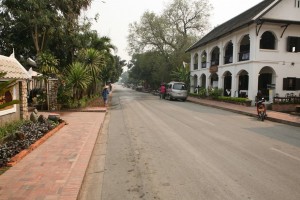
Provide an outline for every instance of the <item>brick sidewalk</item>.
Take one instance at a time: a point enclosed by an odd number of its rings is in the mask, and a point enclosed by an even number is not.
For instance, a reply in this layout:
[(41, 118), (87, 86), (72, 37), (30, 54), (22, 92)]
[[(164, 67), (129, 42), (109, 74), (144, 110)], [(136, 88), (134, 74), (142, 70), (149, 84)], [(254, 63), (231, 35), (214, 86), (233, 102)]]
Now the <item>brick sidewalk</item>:
[[(234, 112), (254, 117), (257, 117), (257, 113), (256, 108), (255, 106), (248, 107), (240, 105), (229, 103), (217, 101), (198, 98), (192, 97), (188, 97), (188, 101), (199, 104), (207, 106), (209, 106)], [(272, 110), (267, 110), (267, 114), (268, 116), (266, 120), (268, 120), (276, 122), (295, 126), (300, 127), (300, 116), (293, 115), (286, 113), (271, 111)]]
[(64, 200), (69, 199), (76, 199), (80, 189), (92, 152), (94, 145), (105, 116), (105, 112), (63, 112), (60, 117), (69, 124), (66, 125), (36, 149), (24, 158), (16, 165), (12, 167), (2, 175), (0, 177), (0, 200), (6, 200), (10, 199), (17, 200), (45, 200), (60, 199)]

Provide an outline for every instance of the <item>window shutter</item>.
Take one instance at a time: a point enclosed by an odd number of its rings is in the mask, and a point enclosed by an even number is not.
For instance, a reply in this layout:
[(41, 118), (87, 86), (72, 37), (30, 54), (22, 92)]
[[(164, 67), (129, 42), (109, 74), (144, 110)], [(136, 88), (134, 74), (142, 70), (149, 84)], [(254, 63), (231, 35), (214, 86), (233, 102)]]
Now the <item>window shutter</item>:
[(288, 79), (287, 78), (283, 78), (283, 90), (287, 90), (288, 88), (287, 89), (288, 85)]
[(294, 90), (300, 90), (300, 78), (297, 78), (296, 81), (296, 89)]

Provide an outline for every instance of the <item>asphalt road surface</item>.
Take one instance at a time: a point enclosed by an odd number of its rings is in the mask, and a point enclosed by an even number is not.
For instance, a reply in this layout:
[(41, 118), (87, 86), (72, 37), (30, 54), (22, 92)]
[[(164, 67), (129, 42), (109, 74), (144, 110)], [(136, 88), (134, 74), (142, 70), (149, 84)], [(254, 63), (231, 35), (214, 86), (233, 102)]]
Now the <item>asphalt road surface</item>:
[(82, 190), (80, 199), (119, 200), (245, 200), (300, 200), (300, 128), (266, 121), (262, 122), (255, 118), (186, 102), (159, 100), (158, 96), (134, 91), (117, 85), (113, 94), (113, 101), (97, 143)]

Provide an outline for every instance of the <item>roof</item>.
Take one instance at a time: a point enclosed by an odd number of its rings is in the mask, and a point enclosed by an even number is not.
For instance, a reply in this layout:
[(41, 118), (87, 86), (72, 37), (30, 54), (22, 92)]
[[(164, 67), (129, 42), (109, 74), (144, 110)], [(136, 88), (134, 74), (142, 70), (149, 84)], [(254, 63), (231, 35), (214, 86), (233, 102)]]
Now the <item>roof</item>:
[[(249, 25), (255, 22), (256, 18), (256, 16), (263, 12), (266, 8), (276, 1), (281, 1), (275, 0), (263, 0), (263, 1), (249, 9), (239, 15), (220, 25), (215, 28), (207, 34), (201, 39), (186, 50), (186, 52), (188, 52), (199, 47), (203, 46), (212, 41), (232, 32)], [(260, 17), (262, 16), (257, 16)]]
[(0, 55), (0, 72), (4, 72), (7, 74), (1, 78), (7, 79), (30, 79), (31, 77), (29, 73), (26, 70), (15, 58), (13, 54), (9, 57), (5, 57), (7, 56)]

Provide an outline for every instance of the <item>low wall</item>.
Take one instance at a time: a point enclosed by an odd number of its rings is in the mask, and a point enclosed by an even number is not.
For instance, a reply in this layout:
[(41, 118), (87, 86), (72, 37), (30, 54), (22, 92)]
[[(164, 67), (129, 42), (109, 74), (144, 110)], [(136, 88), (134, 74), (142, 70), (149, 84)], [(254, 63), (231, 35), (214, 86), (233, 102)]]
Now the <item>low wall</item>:
[(294, 112), (296, 111), (296, 107), (299, 106), (300, 106), (300, 104), (278, 104), (274, 103), (276, 104), (272, 104), (272, 109), (273, 111), (284, 112)]

